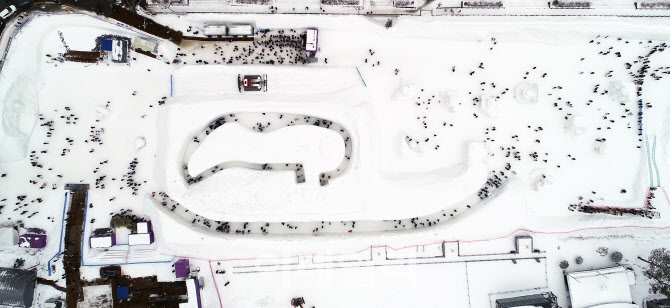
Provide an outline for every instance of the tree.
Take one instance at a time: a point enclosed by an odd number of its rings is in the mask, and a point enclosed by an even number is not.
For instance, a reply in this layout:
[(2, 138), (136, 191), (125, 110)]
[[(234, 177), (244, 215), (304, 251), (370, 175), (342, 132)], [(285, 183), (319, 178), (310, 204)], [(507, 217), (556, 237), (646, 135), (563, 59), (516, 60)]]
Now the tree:
[(643, 271), (644, 276), (651, 279), (650, 287), (649, 291), (655, 294), (661, 294), (670, 297), (670, 251), (663, 248), (651, 250), (648, 260), (639, 257), (637, 258), (648, 264), (648, 265)]
[(579, 256), (575, 259), (575, 263), (578, 264), (578, 265), (583, 263), (583, 258), (580, 256)]
[(608, 248), (606, 247), (600, 247), (595, 251), (599, 254), (604, 257), (608, 254)]
[(622, 253), (618, 252), (615, 252), (611, 254), (611, 260), (616, 263), (618, 263), (622, 261), (623, 257)]
[(564, 270), (568, 268), (569, 266), (569, 265), (568, 261), (564, 260), (560, 262), (559, 267)]

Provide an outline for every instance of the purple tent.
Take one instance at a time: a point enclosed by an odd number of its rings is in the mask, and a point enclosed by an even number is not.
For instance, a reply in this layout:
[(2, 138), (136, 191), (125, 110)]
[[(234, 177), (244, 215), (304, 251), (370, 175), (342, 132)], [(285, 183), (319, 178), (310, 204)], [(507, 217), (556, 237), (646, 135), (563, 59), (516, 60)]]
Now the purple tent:
[(187, 259), (181, 259), (174, 263), (176, 278), (183, 278), (187, 277), (190, 273), (190, 267), (189, 260)]
[(46, 246), (47, 236), (44, 234), (24, 234), (19, 236), (19, 246), (25, 248), (43, 248)]

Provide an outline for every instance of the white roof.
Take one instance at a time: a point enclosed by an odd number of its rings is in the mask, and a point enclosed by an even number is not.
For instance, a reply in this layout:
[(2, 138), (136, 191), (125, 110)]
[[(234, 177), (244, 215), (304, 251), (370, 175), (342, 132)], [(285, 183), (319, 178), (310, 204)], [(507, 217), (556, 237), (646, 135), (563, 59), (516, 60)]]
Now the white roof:
[(148, 227), (148, 223), (146, 222), (138, 222), (136, 225), (137, 229), (137, 233), (148, 233), (149, 231)]
[(227, 33), (227, 28), (229, 28), (225, 25), (205, 25), (203, 31), (204, 35), (226, 35)]
[(130, 246), (137, 245), (146, 245), (151, 244), (151, 240), (150, 235), (151, 234), (145, 233), (141, 234), (130, 234), (128, 238), (128, 243)]
[(105, 248), (113, 246), (112, 243), (112, 237), (110, 236), (105, 236), (101, 237), (91, 237), (90, 240), (90, 244), (92, 248)]
[(309, 51), (316, 51), (317, 45), (318, 31), (315, 29), (308, 29), (306, 35), (306, 50)]
[(123, 53), (123, 49), (122, 42), (119, 40), (114, 40), (112, 46), (112, 52), (111, 50), (112, 59), (117, 61), (121, 60)]
[(184, 303), (180, 303), (179, 306), (181, 308), (197, 308), (196, 288), (195, 284), (194, 279), (187, 279), (186, 282), (188, 298), (188, 302)]
[(18, 244), (18, 233), (15, 229), (11, 228), (0, 228), (0, 248), (5, 248), (12, 247)]
[[(627, 305), (632, 303), (628, 270), (622, 266), (579, 272), (574, 272), (566, 274), (573, 308), (601, 307), (613, 308), (628, 307)], [(618, 304), (613, 306), (610, 304)]]
[(157, 45), (156, 43), (142, 39), (136, 36), (133, 40), (132, 45), (135, 49), (136, 48), (149, 52), (155, 52)]
[(253, 35), (253, 33), (254, 29), (252, 25), (230, 25), (228, 34), (231, 35)]

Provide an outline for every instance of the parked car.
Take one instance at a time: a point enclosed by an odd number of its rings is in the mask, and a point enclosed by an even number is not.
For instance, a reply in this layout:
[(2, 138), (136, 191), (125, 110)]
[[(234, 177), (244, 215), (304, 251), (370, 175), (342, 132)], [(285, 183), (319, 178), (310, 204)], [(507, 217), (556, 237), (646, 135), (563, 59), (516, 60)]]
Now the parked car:
[(119, 266), (106, 266), (108, 267), (104, 267), (100, 268), (100, 276), (104, 278), (108, 278), (115, 277), (119, 276), (121, 272), (121, 267)]
[(15, 12), (16, 12), (16, 8), (14, 5), (10, 5), (9, 7), (0, 12), (0, 18), (5, 19), (6, 19), (10, 16)]

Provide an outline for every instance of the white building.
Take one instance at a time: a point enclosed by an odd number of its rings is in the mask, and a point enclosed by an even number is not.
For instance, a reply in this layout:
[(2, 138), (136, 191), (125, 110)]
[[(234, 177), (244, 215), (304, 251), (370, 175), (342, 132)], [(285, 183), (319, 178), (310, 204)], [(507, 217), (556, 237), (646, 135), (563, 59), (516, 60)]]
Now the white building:
[(639, 306), (633, 303), (630, 286), (635, 284), (635, 275), (632, 269), (621, 266), (615, 267), (605, 268), (578, 272), (566, 273), (566, 280), (568, 285), (572, 307), (575, 308), (634, 308)]

